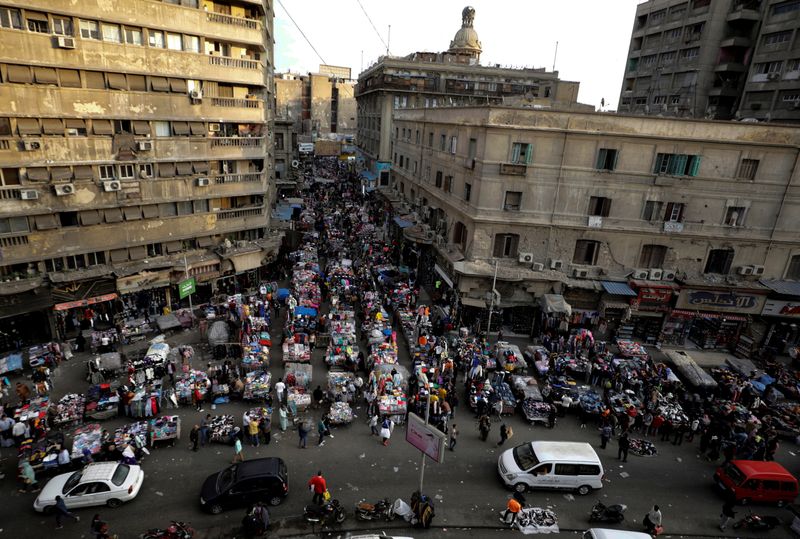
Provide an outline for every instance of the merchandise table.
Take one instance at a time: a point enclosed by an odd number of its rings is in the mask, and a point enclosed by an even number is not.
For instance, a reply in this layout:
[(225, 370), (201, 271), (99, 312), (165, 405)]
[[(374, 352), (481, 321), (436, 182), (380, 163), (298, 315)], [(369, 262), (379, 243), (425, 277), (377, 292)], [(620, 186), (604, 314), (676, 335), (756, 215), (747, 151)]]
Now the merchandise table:
[(193, 370), (188, 373), (183, 375), (175, 381), (174, 388), (180, 403), (192, 403), (193, 399), (193, 393), (195, 389), (195, 385), (197, 385), (202, 397), (205, 398), (209, 386), (207, 376), (204, 371)]
[(114, 435), (114, 445), (119, 448), (127, 444), (131, 444), (137, 447), (145, 447), (147, 444), (149, 429), (149, 421), (138, 421), (136, 422), (124, 425), (116, 429)]
[(332, 402), (328, 415), (331, 425), (342, 425), (351, 423), (354, 417), (353, 411), (347, 402)]
[(312, 379), (312, 367), (310, 364), (302, 363), (286, 363), (284, 371), (284, 381), (287, 386), (292, 387), (299, 387), (307, 390), (310, 386)]
[(81, 426), (72, 433), (73, 443), (71, 459), (82, 459), (84, 449), (89, 449), (92, 455), (98, 454), (101, 449), (101, 443), (102, 429), (100, 425), (96, 423), (92, 423)]
[(208, 425), (210, 432), (210, 441), (220, 443), (229, 443), (235, 428), (234, 425), (234, 417), (231, 415), (218, 415), (212, 417)]
[(303, 388), (297, 387), (289, 387), (287, 390), (287, 403), (294, 416), (299, 412), (303, 412), (308, 409), (311, 403), (311, 395), (306, 392)]
[(270, 398), (271, 382), (271, 376), (269, 372), (263, 371), (251, 371), (246, 374), (244, 382), (245, 387), (242, 398), (249, 401), (266, 401)]
[(14, 419), (19, 422), (22, 421), (22, 422), (35, 419), (44, 420), (47, 418), (47, 413), (50, 403), (48, 396), (43, 396), (31, 400), (26, 404), (18, 408), (15, 412)]
[(156, 442), (166, 441), (170, 441), (170, 445), (173, 446), (176, 440), (180, 439), (181, 431), (181, 418), (175, 414), (168, 416), (163, 416), (149, 420), (150, 438), (150, 444), (153, 448)]
[(64, 427), (82, 422), (84, 415), (86, 402), (83, 394), (67, 394), (60, 399), (56, 406), (56, 412), (53, 418), (53, 427)]

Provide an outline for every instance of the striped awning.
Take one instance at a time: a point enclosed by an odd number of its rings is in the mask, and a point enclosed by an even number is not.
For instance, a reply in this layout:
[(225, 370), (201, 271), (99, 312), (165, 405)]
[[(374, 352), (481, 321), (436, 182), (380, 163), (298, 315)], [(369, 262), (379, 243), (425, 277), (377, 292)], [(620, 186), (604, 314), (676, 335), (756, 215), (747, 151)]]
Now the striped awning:
[(607, 293), (612, 295), (625, 296), (635, 297), (638, 295), (626, 282), (621, 282), (601, 281), (602, 286)]

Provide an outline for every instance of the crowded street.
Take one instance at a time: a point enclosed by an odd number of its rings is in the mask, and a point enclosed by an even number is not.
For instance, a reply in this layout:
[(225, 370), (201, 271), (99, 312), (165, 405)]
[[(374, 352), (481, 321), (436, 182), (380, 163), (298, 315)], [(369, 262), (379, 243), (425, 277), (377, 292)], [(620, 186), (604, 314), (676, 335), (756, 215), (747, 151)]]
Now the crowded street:
[[(90, 527), (96, 514), (119, 539), (131, 538), (174, 521), (189, 523), (199, 537), (242, 537), (242, 521), (255, 501), (267, 502), (271, 536), (374, 531), (414, 537), (494, 537), (510, 527), (532, 532), (581, 532), (593, 526), (645, 531), (644, 516), (658, 504), (665, 536), (766, 537), (764, 532), (721, 527), (720, 514), (726, 499), (714, 485), (716, 468), (735, 459), (780, 463), (797, 478), (796, 379), (787, 357), (695, 370), (678, 368), (665, 351), (627, 339), (600, 341), (587, 328), (562, 327), (558, 306), (542, 316), (534, 336), (491, 327), (456, 310), (397, 227), (391, 205), (377, 193), (364, 191), (354, 168), (336, 159), (319, 159), (307, 165), (298, 211), (277, 260), (262, 272), (260, 282), (237, 284), (215, 302), (192, 306), (187, 323), (134, 342), (118, 331), (81, 330), (81, 342), (45, 343), (36, 355), (21, 349), (21, 366), (4, 372), (3, 413), (15, 422), (0, 424), (3, 508), (0, 512), (0, 537), (92, 537)], [(602, 488), (556, 490), (528, 489), (499, 475), (498, 460), (504, 451), (533, 440), (590, 443), (602, 463)], [(106, 460), (140, 467), (144, 475), (137, 495), (124, 503), (97, 507), (68, 506), (71, 517), (45, 504), (46, 514), (33, 509), (49, 478)], [(264, 500), (249, 500), (225, 510), (200, 497), (206, 478), (237, 461), (276, 456), (285, 463), (288, 490)], [(345, 509), (345, 522), (313, 526), (303, 515), (314, 495), (308, 483), (321, 471), (329, 495)], [(421, 477), (422, 452), (406, 440), (406, 428), (417, 416), (443, 434), (441, 463), (428, 458)], [(785, 508), (756, 504), (736, 507), (736, 521), (752, 512), (781, 518), (768, 537), (789, 537), (793, 513)], [(396, 508), (392, 520), (359, 521), (354, 514), (358, 503), (385, 500)], [(597, 501), (628, 506), (621, 524), (590, 524), (589, 515)], [(515, 489), (527, 523), (502, 521)]]

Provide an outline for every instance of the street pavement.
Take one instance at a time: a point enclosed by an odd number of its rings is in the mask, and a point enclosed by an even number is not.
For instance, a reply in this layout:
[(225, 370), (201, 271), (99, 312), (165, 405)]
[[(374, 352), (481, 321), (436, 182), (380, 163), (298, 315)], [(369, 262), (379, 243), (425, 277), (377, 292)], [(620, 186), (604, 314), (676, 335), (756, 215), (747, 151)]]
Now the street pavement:
[[(641, 531), (641, 519), (654, 503), (661, 506), (667, 536), (720, 537), (764, 537), (755, 533), (720, 532), (717, 528), (722, 501), (711, 485), (715, 466), (696, 455), (697, 441), (679, 446), (658, 442), (659, 455), (651, 458), (630, 457), (625, 465), (616, 459), (616, 444), (612, 441), (607, 450), (599, 449), (599, 433), (594, 424), (582, 430), (574, 416), (559, 419), (554, 430), (530, 426), (518, 415), (502, 420), (513, 426), (514, 436), (503, 448), (498, 448), (500, 422), (493, 423), (489, 441), (480, 441), (474, 416), (463, 406), (457, 409), (455, 420), (461, 434), (454, 452), (447, 452), (443, 465), (427, 462), (423, 492), (434, 498), (436, 514), (431, 530), (412, 529), (401, 520), (385, 523), (356, 522), (351, 509), (359, 501), (407, 499), (419, 487), (421, 454), (404, 440), (404, 427), (396, 428), (389, 447), (382, 446), (366, 425), (364, 407), (355, 409), (358, 416), (351, 425), (334, 429), (334, 437), (318, 447), (315, 428), (306, 449), (299, 449), (296, 431), (281, 433), (275, 417), (272, 444), (255, 448), (245, 445), (245, 458), (277, 456), (285, 460), (289, 470), (289, 495), (282, 505), (271, 509), (274, 537), (341, 537), (364, 530), (386, 531), (387, 535), (422, 537), (499, 537), (520, 532), (504, 530), (497, 518), (511, 493), (502, 486), (495, 463), (502, 450), (532, 439), (588, 441), (597, 447), (606, 471), (603, 489), (582, 497), (569, 493), (541, 491), (526, 494), (529, 505), (552, 508), (557, 514), (564, 537), (589, 528), (588, 515), (595, 501), (628, 504), (625, 523), (620, 528)], [(113, 510), (105, 507), (77, 510), (82, 522), (67, 521), (64, 528), (54, 532), (54, 518), (35, 513), (31, 507), (35, 495), (17, 493), (15, 448), (0, 450), (5, 479), (0, 482), (0, 537), (89, 537), (88, 522), (98, 512), (122, 539), (137, 537), (149, 527), (164, 527), (172, 520), (189, 521), (198, 531), (197, 538), (235, 537), (245, 510), (234, 510), (215, 516), (204, 514), (199, 507), (199, 489), (206, 476), (227, 466), (233, 457), (232, 446), (213, 444), (194, 453), (189, 450), (188, 431), (206, 413), (228, 413), (239, 423), (247, 404), (235, 401), (200, 413), (189, 407), (162, 411), (182, 416), (183, 437), (175, 447), (157, 448), (144, 460), (145, 481), (136, 500)], [(340, 527), (323, 534), (301, 520), (303, 506), (312, 500), (305, 483), (318, 469), (323, 471), (332, 494), (348, 509), (348, 518)], [(66, 393), (85, 391), (89, 384), (85, 381), (87, 353), (59, 366), (51, 397), (56, 400)], [(209, 350), (201, 344), (197, 330), (185, 330), (167, 338), (172, 346), (189, 342), (196, 347), (195, 368), (205, 369)], [(795, 444), (783, 443), (777, 459), (796, 475), (800, 475)], [(768, 537), (789, 538), (788, 524), (792, 515), (786, 510), (756, 507), (753, 511), (779, 515), (788, 525), (770, 532)], [(320, 349), (315, 354), (312, 387), (326, 386), (326, 369)], [(274, 383), (283, 371), (276, 329), (271, 366)], [(120, 417), (102, 423), (109, 431), (129, 421)], [(401, 362), (410, 367), (408, 350), (401, 344)], [(311, 411), (314, 426), (322, 411)], [(738, 508), (738, 518), (746, 515), (748, 508)]]

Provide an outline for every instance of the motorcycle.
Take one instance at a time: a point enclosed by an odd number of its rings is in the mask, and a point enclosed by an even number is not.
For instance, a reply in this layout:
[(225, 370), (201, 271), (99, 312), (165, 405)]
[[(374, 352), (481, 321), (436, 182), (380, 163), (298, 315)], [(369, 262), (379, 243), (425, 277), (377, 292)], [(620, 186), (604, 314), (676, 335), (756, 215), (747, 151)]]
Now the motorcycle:
[(334, 523), (341, 523), (345, 520), (346, 516), (344, 509), (336, 498), (321, 505), (307, 505), (304, 509), (304, 519), (313, 525), (320, 524), (323, 526), (328, 526)]
[(192, 539), (194, 535), (195, 531), (188, 523), (177, 521), (172, 521), (172, 524), (166, 529), (154, 528), (147, 531), (139, 537), (142, 539)]
[(392, 519), (391, 510), (392, 506), (387, 499), (383, 499), (374, 504), (371, 504), (363, 502), (356, 505), (355, 511), (355, 515), (358, 520), (367, 521), (378, 520), (383, 519), (388, 521)]
[(758, 531), (768, 531), (773, 529), (781, 524), (781, 520), (777, 517), (768, 515), (760, 515), (751, 513), (732, 525), (734, 529), (738, 529), (742, 528), (747, 530)]
[(592, 508), (589, 518), (589, 522), (600, 522), (619, 523), (624, 520), (624, 513), (627, 508), (627, 506), (623, 504), (616, 504), (607, 506), (598, 501)]
[(268, 513), (264, 514), (260, 511), (266, 511), (266, 508), (260, 508), (256, 506), (247, 510), (242, 521), (242, 531), (246, 537), (260, 537), (264, 535), (269, 528), (269, 517)]

